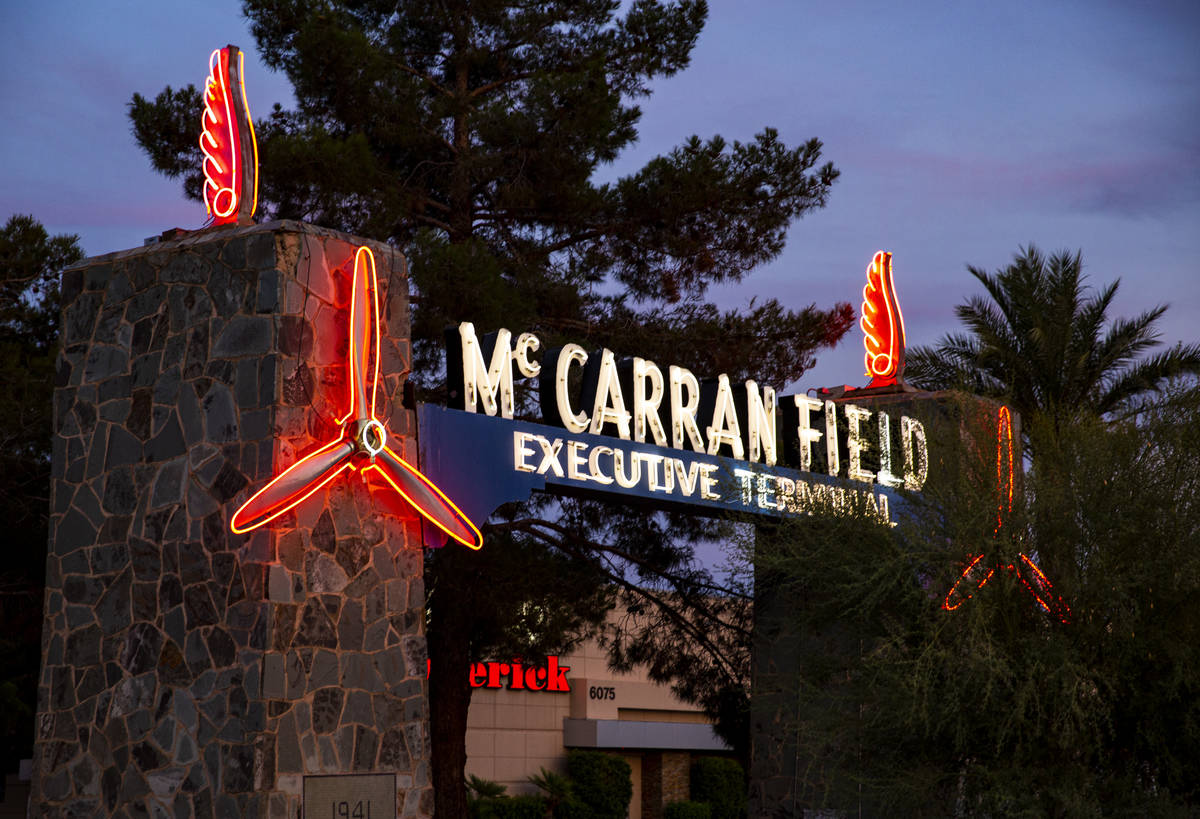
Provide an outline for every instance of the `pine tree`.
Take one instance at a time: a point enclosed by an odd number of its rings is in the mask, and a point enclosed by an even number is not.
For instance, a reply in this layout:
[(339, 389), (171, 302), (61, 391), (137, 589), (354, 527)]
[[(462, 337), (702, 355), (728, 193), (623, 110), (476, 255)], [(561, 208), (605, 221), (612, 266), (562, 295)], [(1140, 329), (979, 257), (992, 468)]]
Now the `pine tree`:
[[(745, 311), (721, 310), (704, 299), (711, 284), (737, 281), (781, 252), (791, 222), (825, 203), (838, 173), (830, 163), (819, 165), (822, 146), (816, 138), (789, 148), (770, 127), (745, 142), (695, 136), (626, 177), (601, 183), (605, 168), (637, 138), (638, 100), (649, 95), (651, 82), (685, 69), (708, 12), (704, 0), (638, 0), (624, 8), (614, 0), (566, 0), (532, 3), (409, 0), (400, 3), (249, 0), (244, 5), (263, 59), (291, 79), (299, 106), (290, 112), (278, 107), (256, 125), (262, 162), (260, 200), (268, 216), (301, 219), (395, 243), (408, 253), (414, 287), (414, 379), (426, 399), (440, 397), (442, 328), (467, 319), (482, 327), (533, 331), (549, 346), (565, 339), (715, 372), (784, 386), (813, 364), (815, 351), (835, 344), (851, 326), (850, 305), (792, 310), (769, 298)], [(480, 651), (516, 648), (512, 636), (530, 631), (513, 623), (474, 578), (483, 570), (510, 578), (503, 604), (527, 613), (575, 608), (573, 617), (549, 616), (549, 622), (582, 626), (603, 616), (607, 595), (559, 597), (547, 592), (563, 576), (567, 590), (616, 582), (630, 596), (657, 583), (692, 594), (710, 580), (690, 566), (689, 537), (712, 528), (698, 522), (657, 517), (579, 502), (555, 501), (523, 508), (485, 531), (489, 540), (481, 556), (446, 547), (428, 559), (435, 775), (439, 815), (463, 815), (463, 734), (469, 697), (464, 664)], [(129, 108), (136, 137), (160, 172), (182, 178), (188, 195), (199, 195), (198, 92), (166, 88), (153, 102), (135, 94)], [(510, 551), (551, 561), (549, 569), (511, 573)], [(569, 639), (567, 631), (548, 629), (524, 650), (544, 651)]]
[(51, 235), (30, 215), (13, 215), (0, 230), (0, 382), (5, 386), (0, 392), (0, 514), (7, 525), (5, 562), (0, 572), (0, 613), (6, 629), (0, 639), (0, 740), (3, 744), (0, 767), (6, 773), (32, 751), (33, 717), (40, 648), (42, 600), (48, 533), (52, 420), (51, 413), (60, 306), (58, 276), (62, 269), (84, 257), (75, 235)]

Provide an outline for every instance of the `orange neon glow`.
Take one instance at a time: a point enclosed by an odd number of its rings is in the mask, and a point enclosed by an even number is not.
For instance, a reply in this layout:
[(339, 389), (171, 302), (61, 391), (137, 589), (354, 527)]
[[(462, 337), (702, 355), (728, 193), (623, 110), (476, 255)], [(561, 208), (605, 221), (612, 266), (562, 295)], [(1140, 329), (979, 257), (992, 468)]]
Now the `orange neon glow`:
[(368, 248), (360, 247), (355, 255), (351, 305), (348, 365), (351, 387), (349, 412), (337, 422), (341, 427), (338, 437), (286, 469), (244, 503), (231, 518), (231, 531), (241, 534), (267, 524), (297, 506), (347, 469), (378, 473), (399, 496), (447, 536), (472, 549), (482, 547), (482, 536), (479, 530), (439, 488), (387, 446), (388, 432), (376, 416), (376, 399), (379, 373), (380, 337), (376, 270), (374, 256)]
[[(206, 210), (214, 224), (238, 223), (240, 216), (248, 220), (255, 210), (257, 202), (257, 146), (252, 121), (248, 112), (243, 81), (244, 55), (236, 47), (228, 46), (212, 52), (203, 95), (204, 107), (199, 144), (203, 153), (202, 170), (205, 178), (203, 194)], [(249, 135), (251, 154), (249, 163), (243, 158), (242, 129)], [(247, 194), (251, 197), (249, 207), (244, 207), (243, 197)]]
[(867, 282), (863, 290), (862, 314), (860, 320), (860, 326), (864, 333), (865, 362), (866, 374), (872, 378), (869, 387), (879, 387), (897, 384), (902, 375), (904, 360), (905, 337), (903, 319), (895, 292), (892, 274), (892, 253), (881, 251), (876, 253), (867, 271)]
[[(1016, 563), (980, 564), (986, 555), (968, 555), (965, 569), (946, 595), (941, 608), (950, 611), (956, 610), (978, 590), (983, 588), (1000, 568), (1016, 574), (1022, 585), (1034, 598), (1041, 610), (1066, 624), (1070, 622), (1071, 610), (1062, 598), (1052, 593), (1052, 583), (1029, 556), (1022, 551)], [(996, 471), (997, 501), (997, 520), (992, 537), (998, 537), (1007, 515), (1011, 513), (1014, 493), (1015, 473), (1012, 418), (1007, 406), (1000, 406), (997, 416)]]
[(997, 517), (996, 534), (1003, 525), (1005, 515), (1011, 513), (1013, 501), (1014, 483), (1013, 435), (1011, 414), (1007, 406), (1002, 405), (998, 411), (997, 430), (997, 452), (996, 457), (997, 485), (999, 493), (997, 508)]
[[(435, 495), (445, 505), (451, 508), (462, 521), (466, 524), (473, 536), (471, 540), (463, 539), (459, 533), (452, 531), (437, 519), (427, 516), (428, 520), (448, 535), (472, 549), (478, 549), (482, 544), (482, 535), (472, 522), (461, 511), (437, 486), (388, 447), (384, 446), (383, 451), (387, 457), (369, 465), (363, 471), (374, 470), (398, 493), (411, 505), (420, 510), (423, 502), (413, 497), (411, 492), (404, 489), (392, 477), (397, 471), (397, 466), (406, 472), (424, 488)], [(381, 462), (385, 465), (390, 465), (390, 470), (381, 466)], [(395, 463), (388, 464), (389, 460)]]
[[(368, 322), (368, 316), (378, 316), (377, 277), (374, 257), (370, 249), (364, 246), (358, 249), (355, 256), (355, 275), (352, 288), (352, 307), (362, 303), (370, 311), (352, 309), (350, 331), (350, 366), (352, 372), (367, 372), (370, 349), (379, 350), (380, 336), (379, 322)], [(362, 383), (352, 384), (349, 408), (345, 416), (338, 420), (338, 424), (343, 424), (369, 403), (371, 418), (375, 417), (376, 403), (376, 391), (379, 369), (379, 356), (375, 356), (375, 368), (371, 378), (371, 393), (369, 402), (361, 392)], [(369, 290), (368, 294), (360, 293), (360, 279), (362, 288)], [(374, 344), (372, 347), (370, 333), (374, 329)], [(367, 272), (361, 277), (356, 273), (361, 269)]]
[[(351, 468), (351, 462), (345, 457), (352, 452), (352, 443), (342, 438), (338, 438), (306, 456), (281, 473), (244, 503), (231, 517), (231, 530), (239, 534), (246, 533), (275, 519), (298, 505), (327, 484), (342, 471)], [(298, 492), (291, 492), (278, 498), (273, 497), (273, 487), (287, 482), (304, 471), (303, 489)], [(315, 474), (309, 477), (309, 470)]]
[[(956, 582), (952, 586), (943, 603), (943, 609), (950, 611), (956, 610), (966, 600), (971, 598), (972, 594), (958, 595), (956, 593), (959, 586), (972, 572), (984, 557), (984, 553), (973, 558), (968, 554), (968, 565)], [(985, 578), (977, 584), (975, 588), (981, 588), (991, 577), (992, 572), (989, 572)]]

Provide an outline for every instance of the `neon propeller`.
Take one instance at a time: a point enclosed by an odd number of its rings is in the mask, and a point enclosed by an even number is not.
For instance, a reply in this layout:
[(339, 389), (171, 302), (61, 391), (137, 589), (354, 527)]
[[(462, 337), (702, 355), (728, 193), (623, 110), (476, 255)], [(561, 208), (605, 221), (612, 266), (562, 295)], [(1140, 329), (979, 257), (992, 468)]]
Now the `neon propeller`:
[[(379, 369), (379, 337), (377, 283), (374, 258), (368, 247), (360, 247), (355, 256), (350, 322), (349, 380), (351, 387), (350, 406), (345, 416), (338, 420), (341, 430), (338, 437), (286, 469), (244, 503), (233, 515), (230, 525), (233, 532), (244, 533), (266, 524), (294, 508), (346, 470), (375, 471), (422, 516), (451, 538), (473, 549), (481, 548), (482, 538), (479, 530), (443, 492), (389, 447), (387, 430), (376, 417), (376, 398)], [(375, 353), (369, 391), (366, 380), (373, 346)]]
[[(1022, 551), (1016, 560), (1006, 563), (1000, 559), (990, 563), (984, 563), (985, 554), (968, 555), (966, 568), (947, 593), (941, 608), (950, 611), (957, 609), (978, 590), (983, 588), (1000, 569), (1014, 573), (1044, 612), (1056, 617), (1063, 623), (1070, 623), (1071, 610), (1064, 600), (1053, 592), (1053, 585), (1032, 559)], [(997, 487), (999, 494), (996, 524), (993, 535), (998, 538), (1006, 513), (1011, 513), (1014, 489), (1014, 461), (1012, 420), (1010, 410), (1002, 405), (997, 414)]]

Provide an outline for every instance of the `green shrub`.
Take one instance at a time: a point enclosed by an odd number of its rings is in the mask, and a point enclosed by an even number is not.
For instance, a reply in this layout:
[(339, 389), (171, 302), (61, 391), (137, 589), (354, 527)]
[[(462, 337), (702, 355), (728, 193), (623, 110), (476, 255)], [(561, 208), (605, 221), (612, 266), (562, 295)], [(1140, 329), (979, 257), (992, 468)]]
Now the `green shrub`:
[(523, 795), (512, 797), (506, 796), (492, 797), (470, 800), (468, 813), (471, 819), (544, 819), (547, 810), (545, 799), (536, 795)]
[(692, 801), (711, 805), (711, 819), (744, 819), (747, 815), (747, 789), (743, 769), (736, 760), (720, 757), (704, 757), (694, 761), (691, 768), (690, 783)]
[(663, 814), (663, 819), (712, 819), (712, 809), (710, 804), (696, 801), (679, 801), (666, 804)]
[(559, 806), (570, 801), (574, 798), (572, 783), (568, 777), (541, 767), (539, 774), (529, 776), (528, 781), (538, 787), (542, 792), (548, 812), (555, 817), (559, 816)]
[(469, 798), (483, 799), (504, 796), (507, 789), (507, 786), (491, 780), (481, 778), (469, 773), (466, 777), (466, 783)]
[(571, 750), (568, 754), (567, 768), (575, 798), (559, 806), (556, 816), (566, 819), (625, 819), (633, 792), (630, 766), (619, 757), (596, 751)]

